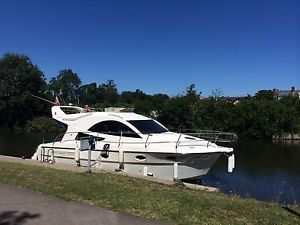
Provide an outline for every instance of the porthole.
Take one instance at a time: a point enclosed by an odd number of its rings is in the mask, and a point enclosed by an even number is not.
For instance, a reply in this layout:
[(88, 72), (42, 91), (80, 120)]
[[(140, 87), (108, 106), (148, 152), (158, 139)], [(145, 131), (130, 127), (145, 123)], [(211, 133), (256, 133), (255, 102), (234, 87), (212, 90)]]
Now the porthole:
[(134, 158), (137, 158), (135, 159), (141, 161), (146, 159), (146, 157), (142, 155), (138, 155)]
[(101, 153), (101, 157), (107, 159), (109, 156), (107, 153)]
[(196, 138), (190, 137), (185, 137), (185, 139), (194, 140), (196, 140)]

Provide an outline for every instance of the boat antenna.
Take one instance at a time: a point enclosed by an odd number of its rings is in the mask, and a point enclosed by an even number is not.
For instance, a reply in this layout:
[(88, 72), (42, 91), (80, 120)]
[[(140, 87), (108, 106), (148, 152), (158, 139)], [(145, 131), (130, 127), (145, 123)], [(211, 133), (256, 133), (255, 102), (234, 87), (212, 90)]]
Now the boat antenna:
[(50, 103), (54, 105), (56, 105), (56, 103), (48, 100), (44, 98), (31, 94), (30, 93), (31, 96), (44, 101)]

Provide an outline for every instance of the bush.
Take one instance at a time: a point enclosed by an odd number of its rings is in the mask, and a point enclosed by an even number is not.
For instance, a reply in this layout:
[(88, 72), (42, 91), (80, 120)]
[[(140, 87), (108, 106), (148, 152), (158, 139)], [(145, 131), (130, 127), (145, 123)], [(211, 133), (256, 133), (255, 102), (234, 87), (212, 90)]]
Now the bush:
[(39, 117), (37, 117), (30, 121), (28, 121), (26, 126), (25, 130), (29, 132), (62, 132), (62, 128), (59, 127), (53, 120), (53, 119), (43, 116)]

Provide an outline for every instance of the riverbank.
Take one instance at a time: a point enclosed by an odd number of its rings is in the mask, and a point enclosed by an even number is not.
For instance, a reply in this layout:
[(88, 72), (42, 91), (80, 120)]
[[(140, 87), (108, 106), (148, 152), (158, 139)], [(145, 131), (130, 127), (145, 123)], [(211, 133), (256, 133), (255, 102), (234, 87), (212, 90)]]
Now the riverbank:
[(273, 135), (272, 139), (275, 140), (289, 140), (294, 141), (292, 140), (299, 141), (300, 139), (300, 134), (298, 133), (281, 133), (283, 134), (279, 134)]
[(272, 203), (262, 202), (250, 199), (243, 199), (236, 196), (231, 196), (218, 193), (212, 193), (201, 190), (192, 190), (184, 188), (180, 186), (173, 186), (154, 182), (147, 180), (110, 173), (86, 173), (82, 171), (77, 172), (43, 167), (36, 165), (26, 165), (18, 163), (0, 161), (0, 182), (20, 186), (68, 200), (80, 201), (88, 204), (102, 207), (120, 212), (124, 212), (173, 224), (300, 224), (300, 206), (290, 206), (292, 211), (288, 211), (278, 204)]

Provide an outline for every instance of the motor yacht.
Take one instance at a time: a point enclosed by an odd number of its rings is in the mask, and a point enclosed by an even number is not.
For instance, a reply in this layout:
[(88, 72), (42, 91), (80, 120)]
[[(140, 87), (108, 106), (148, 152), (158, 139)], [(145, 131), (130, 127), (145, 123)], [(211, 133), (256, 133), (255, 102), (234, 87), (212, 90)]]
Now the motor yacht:
[(53, 106), (51, 110), (53, 119), (64, 126), (67, 130), (64, 134), (56, 138), (53, 142), (40, 144), (32, 157), (32, 159), (50, 163), (66, 163), (81, 166), (89, 166), (93, 168), (111, 171), (122, 171), (126, 173), (144, 176), (151, 176), (169, 180), (178, 179), (182, 180), (189, 179), (199, 179), (207, 173), (221, 155), (225, 155), (228, 159), (228, 171), (232, 173), (234, 166), (234, 154), (233, 147), (223, 146), (219, 143), (228, 143), (234, 141), (235, 134), (220, 132), (203, 132), (193, 133), (173, 132), (168, 130), (164, 125), (153, 119), (133, 112), (133, 109), (119, 108), (107, 108), (102, 111), (87, 110), (83, 108), (74, 106)]

